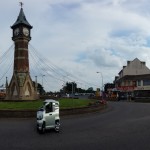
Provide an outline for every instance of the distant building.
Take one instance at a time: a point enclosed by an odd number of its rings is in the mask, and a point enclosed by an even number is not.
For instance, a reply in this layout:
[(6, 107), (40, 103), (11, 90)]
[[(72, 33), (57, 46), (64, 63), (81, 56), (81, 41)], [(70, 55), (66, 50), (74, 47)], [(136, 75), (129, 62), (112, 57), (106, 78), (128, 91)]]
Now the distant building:
[(125, 92), (132, 92), (138, 90), (144, 91), (149, 90), (150, 90), (150, 69), (147, 67), (145, 62), (141, 61), (137, 58), (136, 58), (132, 61), (127, 61), (127, 66), (123, 66), (122, 70), (118, 73), (119, 75), (120, 76), (116, 76), (115, 79), (114, 84), (115, 82), (115, 88), (118, 90)]

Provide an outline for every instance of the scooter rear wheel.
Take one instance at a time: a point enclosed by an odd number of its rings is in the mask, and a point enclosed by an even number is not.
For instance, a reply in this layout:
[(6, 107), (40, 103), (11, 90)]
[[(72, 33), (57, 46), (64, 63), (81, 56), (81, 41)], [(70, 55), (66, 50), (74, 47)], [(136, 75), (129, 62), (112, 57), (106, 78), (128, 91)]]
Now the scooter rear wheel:
[(60, 125), (59, 122), (56, 122), (55, 127), (55, 132), (59, 133), (60, 129)]

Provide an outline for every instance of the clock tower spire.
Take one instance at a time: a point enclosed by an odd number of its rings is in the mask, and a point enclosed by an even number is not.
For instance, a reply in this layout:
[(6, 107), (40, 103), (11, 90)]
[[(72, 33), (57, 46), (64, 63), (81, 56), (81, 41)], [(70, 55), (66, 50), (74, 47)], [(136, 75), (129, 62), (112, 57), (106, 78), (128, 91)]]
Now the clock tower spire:
[(14, 66), (13, 75), (9, 85), (7, 89), (8, 89), (6, 99), (19, 100), (32, 100), (37, 98), (37, 94), (36, 89), (33, 83), (29, 73), (29, 66), (28, 47), (29, 42), (31, 39), (31, 31), (32, 27), (27, 20), (24, 13), (23, 8), (22, 9), (23, 4), (24, 3), (20, 2), (21, 7), (19, 15), (16, 21), (11, 27), (11, 28), (13, 32), (12, 37), (12, 41), (13, 39), (15, 47), (14, 50)]

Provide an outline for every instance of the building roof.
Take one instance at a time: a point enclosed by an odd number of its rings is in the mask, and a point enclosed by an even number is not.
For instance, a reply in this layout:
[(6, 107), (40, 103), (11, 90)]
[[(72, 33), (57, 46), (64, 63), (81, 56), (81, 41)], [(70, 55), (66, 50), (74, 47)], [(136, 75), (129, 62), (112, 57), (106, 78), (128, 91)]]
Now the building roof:
[(137, 58), (136, 58), (132, 61), (127, 61), (127, 66), (123, 66), (123, 69), (118, 73), (120, 77), (122, 77), (126, 75), (137, 75), (150, 74), (150, 69), (147, 67), (145, 62), (143, 61), (141, 61)]
[(25, 25), (31, 29), (32, 27), (27, 20), (23, 11), (23, 7), (22, 9), (21, 7), (19, 15), (16, 21), (11, 27), (12, 29), (16, 27), (16, 26), (20, 24), (24, 24)]
[(149, 81), (150, 77), (150, 74), (144, 74), (142, 75), (127, 75), (119, 79), (115, 80), (115, 82), (120, 82), (124, 80), (136, 80), (134, 81), (139, 80), (143, 79), (141, 80), (148, 79)]

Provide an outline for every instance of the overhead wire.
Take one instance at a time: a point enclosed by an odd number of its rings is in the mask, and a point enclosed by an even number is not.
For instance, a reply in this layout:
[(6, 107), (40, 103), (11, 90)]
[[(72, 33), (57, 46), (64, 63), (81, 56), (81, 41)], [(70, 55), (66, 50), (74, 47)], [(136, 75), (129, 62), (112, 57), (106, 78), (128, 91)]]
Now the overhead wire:
[(12, 74), (12, 70), (13, 62), (13, 58), (14, 54), (13, 56), (13, 50), (12, 50), (14, 47), (14, 45), (11, 45), (11, 47), (1, 55), (0, 60), (0, 68), (2, 68), (0, 74), (0, 84), (2, 84), (2, 82), (5, 83), (5, 78), (3, 77), (7, 77), (5, 76), (10, 77)]
[[(5, 57), (6, 56), (11, 52), (14, 47), (14, 44), (13, 44), (8, 48), (9, 49), (5, 51), (0, 57), (0, 64), (7, 60)], [(3, 60), (4, 60), (4, 61), (3, 62)]]
[[(46, 57), (45, 59), (40, 53), (39, 55), (37, 50), (36, 52), (35, 49), (32, 49), (32, 51), (35, 59), (35, 55), (36, 57), (37, 58), (39, 62), (39, 66), (41, 70), (45, 73), (46, 73), (50, 76), (58, 80), (63, 81), (63, 79), (59, 78), (65, 75), (63, 74), (62, 74), (56, 70), (56, 68), (52, 66), (48, 66), (50, 65), (46, 63), (47, 59), (46, 61)], [(49, 73), (50, 71), (51, 73), (52, 74)], [(42, 72), (41, 75), (43, 74)]]
[(43, 74), (46, 74), (51, 77), (61, 81), (63, 80), (49, 73), (50, 70), (53, 71), (55, 70), (51, 68), (47, 69), (47, 67), (46, 69), (47, 65), (44, 60), (43, 62), (44, 57), (43, 59), (41, 58), (40, 59), (41, 56), (40, 54), (40, 57), (39, 57), (35, 51), (31, 51), (30, 49), (30, 55), (36, 63), (37, 65), (37, 60), (38, 62), (39, 60), (38, 65), (35, 66), (39, 68), (37, 69), (40, 70), (38, 74), (40, 73), (41, 77)]
[[(45, 76), (44, 79), (46, 85), (49, 86), (48, 83), (48, 77), (55, 80), (54, 82), (59, 81), (63, 82), (64, 83), (65, 83), (67, 79), (67, 82), (73, 82), (86, 85), (89, 86), (95, 86), (97, 87), (98, 85), (85, 81), (80, 78), (79, 78), (67, 71), (61, 68), (53, 63), (49, 60), (48, 60), (41, 54), (30, 44), (29, 45), (29, 51), (30, 69), (30, 74), (32, 77), (35, 76), (41, 76), (42, 78), (43, 74)], [(11, 74), (12, 76), (13, 70), (13, 65), (14, 49), (14, 45), (15, 44), (11, 45), (9, 49), (3, 53), (0, 57), (0, 67), (4, 69), (0, 72), (0, 83), (6, 76), (10, 77)]]
[[(54, 76), (52, 75), (50, 76), (58, 80), (63, 81), (65, 80), (62, 78), (66, 77), (69, 81), (73, 82), (80, 83), (90, 86), (95, 86), (97, 87), (98, 85), (85, 81), (80, 78), (79, 78), (72, 74), (57, 66), (45, 58), (44, 59), (43, 55), (39, 54), (39, 53), (30, 43), (31, 49), (32, 47), (33, 52), (38, 58), (41, 63), (42, 65), (43, 63), (43, 68), (42, 68), (44, 72), (50, 71), (54, 74), (56, 75)], [(57, 74), (57, 79), (56, 77)]]
[[(44, 85), (44, 89), (47, 86), (46, 90), (47, 89), (49, 89), (50, 85), (48, 85), (48, 83), (55, 85), (57, 81), (59, 84), (60, 80), (62, 83), (62, 79), (59, 77), (51, 73), (54, 72), (48, 68), (47, 67), (45, 63), (41, 62), (41, 54), (40, 56), (35, 54), (37, 54), (37, 52), (34, 52), (33, 49), (30, 48), (29, 52), (30, 56), (29, 54), (30, 58), (30, 66), (32, 66), (32, 68), (30, 67), (32, 70), (31, 69), (31, 74), (29, 75), (36, 76), (38, 77), (37, 81), (38, 79), (38, 84), (39, 82), (39, 76), (43, 82), (43, 75), (45, 76), (44, 79), (44, 80), (47, 79), (47, 80)], [(35, 69), (36, 71), (36, 72), (34, 71)], [(53, 81), (54, 83), (54, 84), (52, 83)]]

